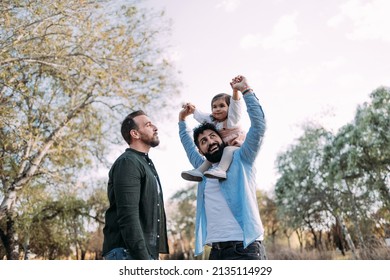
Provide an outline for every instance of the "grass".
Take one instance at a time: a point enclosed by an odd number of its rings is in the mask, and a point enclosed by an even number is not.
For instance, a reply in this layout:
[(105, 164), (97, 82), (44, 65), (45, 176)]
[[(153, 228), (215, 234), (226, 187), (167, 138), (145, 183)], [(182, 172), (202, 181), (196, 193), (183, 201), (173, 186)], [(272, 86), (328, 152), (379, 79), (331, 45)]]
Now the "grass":
[[(340, 251), (333, 251), (305, 250), (282, 248), (277, 248), (279, 249), (267, 250), (267, 255), (269, 260), (353, 260), (355, 259), (351, 251), (347, 251), (345, 255), (342, 255)], [(361, 249), (357, 251), (357, 259), (362, 260), (390, 260), (390, 247), (371, 247), (367, 248)]]

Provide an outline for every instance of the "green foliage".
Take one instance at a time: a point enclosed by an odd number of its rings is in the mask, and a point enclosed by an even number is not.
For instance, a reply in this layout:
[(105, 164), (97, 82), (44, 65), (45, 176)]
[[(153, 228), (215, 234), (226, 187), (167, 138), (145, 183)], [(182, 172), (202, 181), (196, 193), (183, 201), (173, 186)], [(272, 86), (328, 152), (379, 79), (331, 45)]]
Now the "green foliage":
[(178, 233), (183, 232), (186, 237), (191, 240), (193, 237), (195, 230), (195, 222), (196, 200), (196, 186), (192, 185), (175, 193), (169, 201), (171, 206), (175, 206), (175, 210), (172, 214), (170, 218), (170, 230), (174, 234)]
[(170, 245), (171, 254), (169, 257), (173, 259), (193, 259), (193, 248), (195, 228), (196, 210), (196, 195), (197, 185), (192, 185), (178, 191), (169, 199), (168, 204), (169, 205), (167, 209), (169, 235), (173, 241)]
[(276, 184), (275, 192), (280, 218), (286, 220), (286, 228), (311, 230), (316, 239), (316, 232), (333, 227), (335, 223), (341, 222), (344, 229), (344, 234), (348, 236), (348, 228), (352, 233), (352, 239), (363, 247), (366, 239), (375, 234), (378, 238), (383, 238), (390, 223), (389, 216), (390, 180), (389, 176), (390, 166), (390, 90), (386, 88), (379, 88), (370, 95), (371, 101), (358, 107), (354, 120), (341, 128), (335, 136), (320, 128), (307, 127), (302, 137), (277, 159), (277, 166), (280, 176)]
[(275, 200), (266, 193), (259, 190), (258, 189), (256, 194), (257, 200), (259, 206), (259, 210), (264, 228), (265, 232), (266, 240), (270, 240), (270, 244), (275, 245), (276, 237), (280, 236), (280, 222), (277, 214), (277, 206)]
[(16, 230), (18, 234), (20, 247), (27, 247), (37, 258), (50, 259), (57, 259), (80, 258), (82, 257), (73, 255), (87, 249), (88, 243), (94, 230), (97, 230), (96, 222), (102, 223), (103, 209), (108, 203), (105, 194), (105, 185), (97, 189), (93, 189), (86, 199), (81, 196), (79, 191), (69, 189), (63, 190), (54, 197), (45, 191), (45, 186), (24, 189), (20, 195), (16, 208), (17, 217), (16, 222)]
[[(164, 38), (169, 27), (160, 14), (154, 14), (138, 8), (134, 2), (127, 1), (120, 6), (111, 1), (56, 0), (52, 1), (5, 0), (0, 3), (0, 181), (1, 192), (0, 220), (19, 218), (18, 229), (23, 231), (23, 223), (27, 226), (33, 223), (30, 219), (41, 221), (40, 215), (46, 215), (52, 210), (56, 217), (84, 207), (79, 199), (60, 201), (70, 196), (58, 196), (57, 190), (79, 185), (80, 171), (85, 170), (98, 160), (103, 160), (112, 143), (118, 142), (119, 123), (130, 111), (141, 108), (147, 111), (156, 109), (153, 117), (161, 117), (170, 110), (161, 110), (172, 105), (171, 99), (178, 94), (174, 67), (165, 57), (166, 46), (160, 44), (159, 37)], [(30, 208), (20, 202), (22, 191), (36, 191), (38, 202)], [(14, 250), (16, 235), (3, 224), (0, 228), (3, 243), (10, 241)], [(57, 229), (59, 235), (53, 235), (53, 243), (66, 237), (64, 230), (70, 230), (69, 224), (60, 229), (59, 223), (49, 225)], [(50, 253), (50, 257), (66, 254), (65, 249)], [(73, 228), (82, 228), (81, 221), (74, 220)], [(41, 232), (33, 232), (38, 239), (45, 235)], [(42, 225), (42, 231), (48, 226), (53, 220)], [(41, 241), (32, 239), (32, 243)], [(84, 214), (77, 212), (80, 217)]]
[(322, 128), (313, 126), (309, 126), (305, 128), (304, 135), (297, 140), (297, 144), (291, 146), (289, 150), (278, 157), (277, 162), (278, 171), (281, 175), (276, 184), (275, 190), (277, 203), (280, 207), (279, 211), (281, 219), (285, 221), (294, 230), (301, 227), (314, 227), (319, 228), (325, 225), (326, 214), (323, 210), (322, 200), (325, 192), (322, 188), (324, 175), (321, 170), (322, 160), (322, 151), (325, 145), (331, 140), (331, 134)]

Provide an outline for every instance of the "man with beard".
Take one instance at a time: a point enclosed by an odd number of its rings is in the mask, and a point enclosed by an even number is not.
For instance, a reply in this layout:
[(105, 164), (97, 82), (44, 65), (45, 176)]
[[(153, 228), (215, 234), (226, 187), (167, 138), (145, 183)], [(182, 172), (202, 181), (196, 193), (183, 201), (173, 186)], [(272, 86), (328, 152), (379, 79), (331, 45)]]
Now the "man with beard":
[[(266, 259), (265, 249), (262, 243), (264, 231), (260, 216), (256, 198), (255, 161), (260, 149), (265, 130), (264, 114), (257, 98), (249, 86), (245, 76), (236, 76), (231, 83), (232, 88), (241, 92), (245, 101), (251, 124), (249, 131), (243, 144), (234, 153), (232, 162), (227, 173), (227, 179), (216, 179), (204, 177), (198, 186), (195, 234), (196, 239), (195, 250), (195, 255), (202, 254), (205, 245), (211, 245), (209, 260), (223, 260), (227, 259), (234, 260), (255, 260)], [(193, 138), (189, 134), (185, 120), (187, 116), (191, 114), (191, 109), (186, 103), (179, 114), (179, 135), (188, 158), (195, 169), (204, 162), (203, 156), (209, 161), (217, 165), (220, 160), (225, 146), (220, 135), (214, 125), (209, 123), (202, 124), (194, 129)]]
[(108, 191), (109, 207), (105, 214), (105, 220), (103, 250), (103, 258), (109, 260), (138, 259), (142, 260), (159, 259), (159, 253), (169, 253), (167, 238), (166, 221), (162, 191), (158, 174), (148, 154), (151, 147), (156, 147), (159, 143), (157, 128), (143, 111), (139, 110), (128, 115), (122, 123), (121, 132), (124, 139), (130, 146), (115, 162), (109, 172)]

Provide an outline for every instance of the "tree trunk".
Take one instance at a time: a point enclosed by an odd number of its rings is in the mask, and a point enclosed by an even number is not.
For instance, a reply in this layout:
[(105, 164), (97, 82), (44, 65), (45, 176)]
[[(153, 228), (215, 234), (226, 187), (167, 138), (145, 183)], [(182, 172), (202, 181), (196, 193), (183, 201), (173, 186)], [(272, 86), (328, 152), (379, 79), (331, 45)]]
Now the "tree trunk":
[[(16, 190), (14, 189), (12, 190), (8, 190), (4, 197), (2, 202), (0, 206), (0, 220), (8, 216), (9, 216), (9, 214), (12, 210), (17, 196), (16, 194)], [(7, 219), (8, 221), (8, 218)]]
[(301, 233), (300, 234), (299, 229), (295, 229), (297, 230), (295, 231), (297, 235), (300, 247), (300, 251), (302, 254), (303, 250), (303, 237)]
[(354, 244), (351, 238), (347, 228), (342, 217), (340, 216), (336, 217), (336, 218), (339, 222), (345, 239), (346, 239), (347, 243), (350, 248), (352, 252), (353, 256), (354, 259), (358, 259), (356, 252), (356, 249)]
[(7, 260), (19, 260), (19, 249), (17, 239), (17, 233), (15, 232), (15, 228), (14, 223), (15, 223), (13, 214), (14, 210), (14, 204), (17, 197), (17, 193), (15, 189), (11, 190), (8, 190), (0, 206), (0, 220), (6, 218), (6, 230), (2, 239), (6, 252)]
[(340, 250), (343, 256), (345, 256), (345, 252), (344, 243), (341, 230), (341, 225), (340, 227), (339, 221), (340, 220), (336, 219), (336, 223), (333, 229), (333, 235), (334, 243), (339, 250)]
[(314, 229), (310, 223), (307, 223), (309, 227), (311, 233), (313, 237), (314, 244), (314, 248), (317, 249), (318, 249), (318, 239), (316, 233)]
[(6, 256), (8, 260), (18, 260), (19, 258), (19, 250), (17, 242), (17, 235), (15, 231), (14, 222), (14, 220), (12, 216), (8, 213), (6, 214), (7, 218), (6, 226), (7, 230), (4, 236), (3, 237), (3, 242), (6, 252)]
[(364, 247), (365, 245), (364, 239), (359, 225), (359, 221), (357, 213), (358, 211), (355, 198), (352, 191), (351, 191), (349, 186), (350, 184), (351, 183), (347, 180), (346, 179), (346, 184), (350, 193), (352, 202), (352, 216), (354, 227), (354, 232), (356, 235), (358, 239), (359, 243), (357, 244), (359, 248), (360, 247)]
[(288, 230), (286, 229), (284, 230), (283, 231), (283, 232), (287, 239), (288, 243), (288, 248), (291, 249), (291, 243), (290, 238), (292, 234), (288, 234)]
[(27, 236), (25, 242), (23, 244), (24, 256), (24, 260), (29, 260), (30, 258), (31, 251), (30, 250), (30, 240), (29, 236)]
[(184, 260), (188, 260), (188, 255), (184, 245), (184, 240), (181, 230), (180, 232), (180, 241), (179, 239), (181, 249), (183, 253), (183, 256)]

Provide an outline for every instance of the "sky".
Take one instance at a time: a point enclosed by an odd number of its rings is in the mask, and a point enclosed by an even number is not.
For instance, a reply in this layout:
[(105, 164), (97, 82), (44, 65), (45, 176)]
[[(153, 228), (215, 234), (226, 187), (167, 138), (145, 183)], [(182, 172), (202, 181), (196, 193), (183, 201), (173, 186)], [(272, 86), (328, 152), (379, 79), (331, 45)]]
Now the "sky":
[[(211, 97), (220, 92), (232, 93), (229, 83), (236, 75), (245, 75), (259, 99), (266, 116), (267, 128), (261, 149), (256, 162), (258, 187), (263, 191), (272, 192), (278, 176), (275, 167), (276, 156), (287, 149), (302, 133), (302, 125), (307, 122), (315, 122), (336, 133), (339, 128), (353, 120), (357, 106), (369, 100), (370, 93), (381, 86), (390, 86), (390, 0), (330, 0), (324, 1), (302, 0), (200, 0), (193, 1), (173, 0), (149, 0), (142, 3), (150, 8), (166, 10), (166, 16), (172, 20), (171, 48), (167, 54), (181, 72), (179, 78), (183, 83), (180, 102), (192, 102), (201, 110), (209, 112)], [(172, 120), (164, 123), (154, 120), (159, 129), (160, 145), (149, 152), (161, 178), (165, 199), (169, 198), (177, 191), (191, 184), (180, 177), (181, 170), (193, 169), (187, 159), (178, 137), (178, 107), (176, 112), (172, 112)], [(244, 128), (249, 126), (245, 109), (243, 124)], [(193, 127), (197, 124), (190, 115), (189, 124)]]

